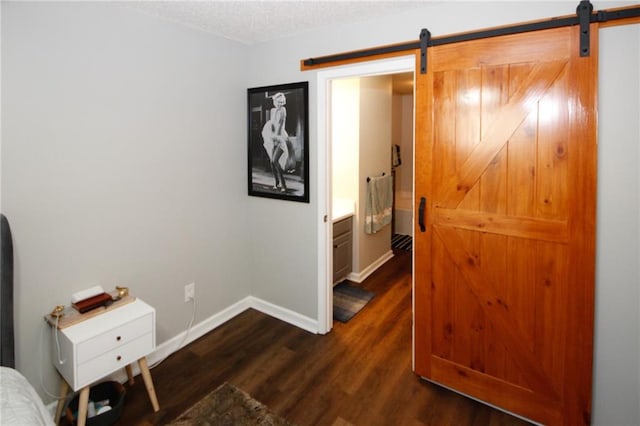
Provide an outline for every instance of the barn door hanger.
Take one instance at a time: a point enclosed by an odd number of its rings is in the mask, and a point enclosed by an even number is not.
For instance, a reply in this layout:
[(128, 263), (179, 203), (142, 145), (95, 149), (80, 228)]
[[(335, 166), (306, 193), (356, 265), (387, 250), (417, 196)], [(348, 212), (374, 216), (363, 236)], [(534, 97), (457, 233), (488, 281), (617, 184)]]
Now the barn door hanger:
[(591, 15), (593, 10), (593, 6), (589, 0), (582, 0), (579, 4), (576, 11), (578, 16), (579, 23), (580, 29), (580, 57), (586, 57), (590, 56), (590, 27)]
[(421, 58), (421, 65), (420, 74), (427, 74), (427, 47), (430, 41), (431, 37), (431, 33), (426, 29), (422, 29), (419, 38), (420, 42)]

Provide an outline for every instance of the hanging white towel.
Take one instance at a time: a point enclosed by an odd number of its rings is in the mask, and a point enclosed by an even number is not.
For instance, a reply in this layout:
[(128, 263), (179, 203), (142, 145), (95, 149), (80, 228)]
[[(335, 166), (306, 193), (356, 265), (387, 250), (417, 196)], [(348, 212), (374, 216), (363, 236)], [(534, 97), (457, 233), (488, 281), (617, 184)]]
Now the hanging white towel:
[(365, 233), (372, 234), (377, 232), (385, 226), (391, 223), (392, 215), (393, 189), (393, 177), (390, 175), (384, 175), (380, 177), (371, 177), (368, 182), (367, 187), (367, 194), (365, 210)]

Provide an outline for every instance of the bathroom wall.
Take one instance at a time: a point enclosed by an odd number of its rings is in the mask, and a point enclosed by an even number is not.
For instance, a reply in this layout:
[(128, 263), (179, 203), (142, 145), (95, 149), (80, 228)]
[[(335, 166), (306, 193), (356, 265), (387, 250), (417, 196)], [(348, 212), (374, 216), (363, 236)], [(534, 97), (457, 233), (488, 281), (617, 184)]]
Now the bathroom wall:
[(367, 177), (391, 173), (392, 83), (391, 76), (375, 76), (371, 77), (333, 80), (332, 84), (331, 101), (332, 167), (332, 193), (334, 202), (339, 199), (353, 200), (355, 204), (355, 212), (353, 226), (354, 235), (353, 272), (348, 278), (359, 283), (392, 255), (390, 248), (391, 226), (387, 226), (375, 234), (365, 234), (364, 227), (367, 181)]
[[(359, 124), (360, 106), (360, 78), (349, 78), (347, 79), (337, 79), (331, 82), (331, 115), (332, 191), (333, 205), (344, 205), (349, 204), (357, 209), (356, 202), (359, 198), (358, 172), (359, 166), (359, 142), (360, 128)], [(352, 261), (354, 266), (359, 263), (359, 252), (357, 244), (358, 237), (354, 232), (353, 239)], [(357, 230), (357, 223), (354, 217), (353, 225)]]
[[(413, 93), (397, 92), (394, 84), (392, 116), (392, 143), (400, 146), (400, 153), (401, 165), (395, 168), (394, 217), (394, 223), (393, 232), (398, 234), (413, 235), (413, 170), (414, 131), (413, 122), (414, 110)], [(410, 89), (413, 90), (413, 84)]]
[(397, 192), (413, 193), (413, 141), (414, 137), (413, 126), (413, 94), (393, 93), (393, 115), (392, 138), (393, 144), (400, 145), (401, 159), (402, 163), (400, 167), (396, 168), (395, 174), (396, 178), (396, 183), (395, 187)]
[(332, 149), (332, 156), (333, 160), (332, 167), (333, 199), (345, 199), (354, 202), (358, 199), (358, 178), (359, 156), (358, 158), (360, 128), (358, 124), (360, 112), (360, 78), (350, 78), (348, 79), (337, 79), (332, 82), (331, 127)]
[(374, 234), (364, 234), (364, 220), (366, 197), (366, 179), (370, 176), (378, 176), (385, 172), (388, 176), (391, 172), (391, 158), (392, 80), (391, 75), (360, 78), (360, 120), (359, 179), (360, 189), (359, 193), (358, 226), (357, 233), (359, 237), (358, 247), (359, 251), (359, 259), (358, 264), (354, 264), (354, 270), (361, 274), (361, 279), (371, 272), (372, 265), (381, 264), (390, 254), (391, 226), (387, 226)]

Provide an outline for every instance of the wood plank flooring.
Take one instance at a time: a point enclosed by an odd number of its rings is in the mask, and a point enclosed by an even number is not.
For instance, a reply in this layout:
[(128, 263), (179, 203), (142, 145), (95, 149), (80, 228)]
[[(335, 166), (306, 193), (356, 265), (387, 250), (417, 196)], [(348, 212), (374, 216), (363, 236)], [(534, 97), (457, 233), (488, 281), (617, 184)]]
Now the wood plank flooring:
[(126, 401), (119, 425), (149, 425), (166, 424), (214, 389), (226, 381), (247, 392), (278, 414), (299, 426), (318, 425), (526, 425), (523, 421), (420, 379), (411, 370), (412, 349), (411, 308), (411, 257), (409, 252), (396, 251), (396, 256), (363, 283), (363, 287), (376, 293), (374, 299), (347, 324), (335, 322), (333, 331), (326, 335), (315, 335), (253, 310), (245, 312), (174, 354), (151, 371), (161, 409), (157, 414), (153, 412), (140, 376), (136, 377), (136, 383), (127, 389)]

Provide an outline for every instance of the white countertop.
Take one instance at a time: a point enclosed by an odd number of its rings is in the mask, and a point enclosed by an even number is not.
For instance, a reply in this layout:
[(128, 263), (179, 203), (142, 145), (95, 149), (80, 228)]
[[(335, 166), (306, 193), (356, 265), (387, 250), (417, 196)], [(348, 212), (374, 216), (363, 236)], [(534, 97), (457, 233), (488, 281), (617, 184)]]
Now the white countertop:
[(332, 217), (333, 223), (354, 215), (355, 211), (355, 204), (353, 200), (343, 199), (334, 199), (332, 203)]

